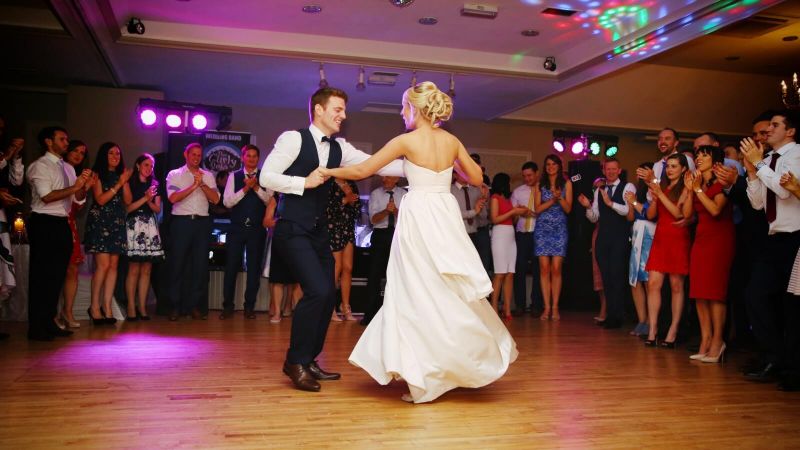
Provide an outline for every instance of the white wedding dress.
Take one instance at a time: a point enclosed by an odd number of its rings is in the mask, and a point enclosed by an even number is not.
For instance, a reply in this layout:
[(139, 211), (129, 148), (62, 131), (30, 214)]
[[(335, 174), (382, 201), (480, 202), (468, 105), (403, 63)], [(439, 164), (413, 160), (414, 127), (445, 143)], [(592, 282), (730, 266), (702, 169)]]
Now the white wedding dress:
[(429, 402), (455, 387), (475, 388), (487, 385), (501, 377), (518, 354), (514, 340), (486, 299), (492, 287), (478, 254), (466, 232), (456, 199), (450, 192), (452, 167), (437, 173), (406, 160), (403, 167), (410, 184), (410, 192), (403, 197), (391, 247), (383, 305), (360, 338), (348, 360), (353, 364), (362, 368), (382, 385), (401, 378), (408, 383), (411, 395), (415, 403)]

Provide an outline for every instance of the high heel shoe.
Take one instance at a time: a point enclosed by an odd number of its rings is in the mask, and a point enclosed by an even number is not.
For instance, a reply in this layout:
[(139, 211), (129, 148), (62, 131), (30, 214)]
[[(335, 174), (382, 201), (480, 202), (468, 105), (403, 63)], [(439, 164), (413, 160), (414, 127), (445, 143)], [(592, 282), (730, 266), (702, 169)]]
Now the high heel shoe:
[(102, 325), (107, 323), (105, 318), (99, 318), (99, 319), (94, 317), (91, 312), (91, 308), (87, 308), (87, 313), (92, 322), (93, 325)]
[(334, 312), (332, 314), (331, 321), (334, 322), (341, 322), (343, 321), (336, 312), (335, 309)]
[(60, 313), (60, 318), (61, 322), (67, 326), (69, 328), (80, 328), (80, 323), (74, 320), (69, 320), (63, 310)]
[(656, 337), (656, 339), (649, 340), (651, 339), (646, 339), (644, 342), (644, 346), (647, 347), (657, 347), (658, 345), (658, 341)]
[(688, 357), (692, 360), (703, 360), (707, 355), (707, 353), (698, 353), (696, 354), (691, 355)]
[(670, 342), (665, 340), (659, 343), (659, 345), (661, 348), (670, 349), (674, 349), (676, 348), (676, 344), (675, 341)]
[(113, 317), (113, 313), (111, 316), (107, 315), (105, 311), (101, 308), (101, 312), (104, 318), (103, 320), (104, 322), (103, 323), (112, 325), (116, 323), (117, 319)]
[(707, 355), (700, 360), (705, 363), (719, 363), (724, 362), (724, 357), (726, 348), (726, 344), (724, 342), (721, 347), (719, 352), (716, 357)]
[(359, 320), (352, 315), (352, 311), (350, 305), (348, 305), (343, 307), (343, 312), (344, 320), (347, 321), (354, 321)]
[(550, 311), (549, 309), (545, 309), (543, 313), (541, 314), (540, 319), (541, 321), (545, 321), (549, 320), (550, 316)]
[(128, 314), (125, 320), (127, 321), (125, 322), (135, 322), (139, 320), (139, 318), (136, 312), (132, 313), (134, 314)]

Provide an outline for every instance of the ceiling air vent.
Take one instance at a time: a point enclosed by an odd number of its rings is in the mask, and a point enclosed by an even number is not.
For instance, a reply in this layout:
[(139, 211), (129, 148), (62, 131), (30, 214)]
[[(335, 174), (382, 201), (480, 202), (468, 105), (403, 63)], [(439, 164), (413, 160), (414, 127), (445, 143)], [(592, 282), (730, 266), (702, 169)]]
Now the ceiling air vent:
[(568, 17), (572, 16), (577, 12), (576, 10), (556, 8), (549, 7), (542, 11), (542, 14), (549, 15)]
[(715, 35), (720, 35), (743, 38), (753, 38), (758, 37), (782, 27), (787, 24), (788, 20), (781, 18), (756, 15), (732, 24), (716, 32)]
[(402, 105), (398, 104), (390, 103), (368, 102), (362, 110), (364, 112), (384, 113), (391, 114), (399, 114), (402, 109)]
[(493, 19), (497, 17), (498, 12), (498, 8), (494, 5), (490, 5), (473, 3), (466, 3), (461, 10), (461, 15), (464, 16)]
[(386, 72), (376, 71), (369, 75), (368, 80), (369, 84), (374, 85), (394, 86), (396, 84), (397, 78), (399, 74), (392, 72)]

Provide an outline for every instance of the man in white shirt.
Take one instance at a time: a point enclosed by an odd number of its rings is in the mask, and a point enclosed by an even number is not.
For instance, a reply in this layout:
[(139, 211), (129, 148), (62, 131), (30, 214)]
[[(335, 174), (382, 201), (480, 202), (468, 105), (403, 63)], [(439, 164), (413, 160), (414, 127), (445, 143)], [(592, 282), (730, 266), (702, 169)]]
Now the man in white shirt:
[[(757, 251), (747, 291), (748, 310), (754, 335), (762, 352), (763, 366), (745, 375), (748, 379), (761, 382), (776, 380), (781, 372), (788, 372), (788, 377), (782, 380), (779, 388), (786, 390), (800, 390), (800, 368), (798, 358), (800, 339), (800, 305), (786, 290), (792, 268), (800, 243), (800, 200), (779, 184), (781, 174), (788, 173), (800, 174), (800, 146), (797, 132), (800, 125), (800, 115), (795, 111), (785, 110), (774, 114), (767, 130), (767, 141), (774, 151), (764, 158), (764, 147), (749, 138), (743, 139), (741, 148), (747, 173), (747, 195), (753, 208), (765, 210), (768, 225), (768, 235), (763, 247)], [(779, 325), (782, 321), (785, 325), (783, 334)]]
[[(208, 259), (211, 229), (211, 221), (209, 215), (209, 203), (214, 204), (218, 202), (220, 197), (214, 176), (199, 166), (202, 160), (202, 146), (195, 142), (187, 145), (184, 151), (185, 165), (169, 172), (166, 178), (166, 188), (169, 200), (172, 204), (170, 231), (170, 246), (169, 259), (171, 283), (169, 289), (169, 297), (172, 304), (172, 311), (169, 317), (171, 321), (177, 320), (180, 315), (191, 313), (193, 319), (206, 319), (208, 299)], [(183, 282), (188, 284), (188, 299), (181, 296)]]
[(367, 326), (382, 305), (382, 298), (380, 294), (381, 282), (385, 277), (388, 264), (392, 240), (399, 210), (403, 197), (406, 193), (405, 189), (397, 186), (398, 177), (390, 176), (384, 176), (382, 180), (383, 186), (372, 191), (369, 200), (369, 215), (373, 228), (370, 243), (370, 268), (367, 286), (367, 302), (361, 324)]
[(60, 127), (47, 127), (40, 131), (38, 139), (46, 153), (29, 166), (27, 178), (31, 186), (31, 214), (28, 221), (27, 229), (30, 246), (30, 258), (28, 304), (28, 339), (40, 341), (52, 341), (55, 336), (69, 336), (73, 332), (59, 329), (54, 322), (59, 297), (66, 274), (72, 249), (72, 236), (67, 218), (73, 202), (80, 204), (85, 202), (86, 191), (92, 172), (86, 168), (77, 178), (73, 167), (62, 160), (69, 144), (66, 130)]
[[(648, 182), (654, 179), (660, 180), (665, 167), (667, 158), (678, 151), (680, 141), (677, 131), (668, 127), (666, 127), (659, 132), (658, 136), (657, 147), (662, 157), (659, 161), (655, 162), (653, 169), (643, 168), (638, 168), (637, 173), (638, 177)], [(692, 158), (687, 156), (688, 169), (693, 172), (695, 171), (695, 166)]]
[(477, 237), (478, 225), (477, 218), (486, 206), (487, 199), (483, 197), (481, 189), (475, 186), (471, 186), (457, 171), (453, 171), (455, 180), (451, 187), (451, 192), (458, 203), (466, 230), (477, 251), (478, 247)]
[(534, 253), (534, 233), (536, 218), (533, 211), (534, 205), (535, 187), (539, 180), (538, 165), (531, 160), (522, 165), (522, 174), (523, 184), (514, 189), (511, 196), (511, 202), (514, 207), (526, 207), (531, 211), (527, 214), (519, 217), (516, 224), (515, 234), (517, 253), (514, 281), (515, 308), (512, 314), (517, 316), (525, 312), (527, 287), (526, 278), (530, 270), (533, 280), (530, 298), (532, 312), (543, 309), (541, 293), (538, 259)]
[[(326, 334), (335, 305), (334, 262), (330, 247), (325, 210), (332, 180), (326, 180), (319, 170), (320, 166), (331, 168), (357, 164), (369, 158), (368, 154), (358, 150), (342, 138), (331, 139), (332, 135), (339, 133), (342, 123), (346, 118), (347, 93), (337, 88), (321, 88), (312, 95), (309, 104), (310, 126), (296, 131), (286, 131), (280, 135), (262, 167), (260, 182), (262, 186), (284, 194), (278, 208), (281, 218), (275, 228), (272, 244), (273, 257), (285, 262), (294, 276), (300, 283), (304, 296), (295, 309), (290, 344), (283, 370), (297, 389), (314, 392), (321, 390), (318, 380), (340, 379), (340, 374), (327, 372), (320, 368), (315, 358), (323, 351)], [(402, 162), (398, 159), (377, 172), (380, 175), (404, 176)]]
[(231, 225), (226, 244), (226, 263), (223, 293), (223, 311), (218, 318), (223, 319), (233, 316), (236, 279), (242, 267), (242, 259), (246, 250), (247, 270), (244, 309), (245, 318), (255, 319), (255, 305), (260, 283), (263, 254), (266, 237), (266, 229), (261, 225), (272, 192), (258, 185), (260, 150), (256, 145), (248, 144), (242, 148), (243, 168), (229, 175), (224, 189), (223, 202), (225, 207), (230, 209)]
[(614, 158), (607, 158), (603, 164), (603, 173), (605, 177), (605, 183), (598, 187), (591, 203), (585, 195), (579, 194), (578, 201), (586, 210), (586, 217), (593, 223), (597, 223), (598, 229), (596, 244), (596, 257), (600, 270), (607, 302), (607, 315), (603, 325), (607, 330), (621, 327), (624, 314), (627, 282), (627, 262), (630, 256), (630, 223), (627, 218), (629, 208), (624, 195), (629, 192), (636, 194), (636, 187), (631, 183), (626, 183), (623, 187), (619, 177), (621, 172), (619, 161)]

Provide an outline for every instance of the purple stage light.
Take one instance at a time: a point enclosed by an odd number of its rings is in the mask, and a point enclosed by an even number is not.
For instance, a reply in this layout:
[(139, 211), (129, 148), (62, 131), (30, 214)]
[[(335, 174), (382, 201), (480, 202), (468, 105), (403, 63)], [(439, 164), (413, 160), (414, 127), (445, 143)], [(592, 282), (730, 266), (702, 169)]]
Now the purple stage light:
[(166, 124), (171, 128), (177, 128), (181, 126), (182, 122), (181, 117), (176, 114), (169, 114), (166, 118)]
[(200, 114), (196, 114), (192, 117), (191, 121), (193, 128), (197, 130), (203, 130), (206, 128), (207, 124), (207, 119), (204, 115)]
[(583, 142), (581, 141), (578, 141), (574, 142), (571, 148), (571, 152), (574, 154), (581, 154), (584, 150), (585, 147)]
[(564, 152), (564, 145), (562, 141), (558, 140), (554, 140), (553, 143), (553, 148), (556, 152), (560, 153)]
[(154, 125), (157, 119), (156, 113), (151, 109), (143, 109), (140, 114), (140, 120), (144, 126), (150, 126)]

